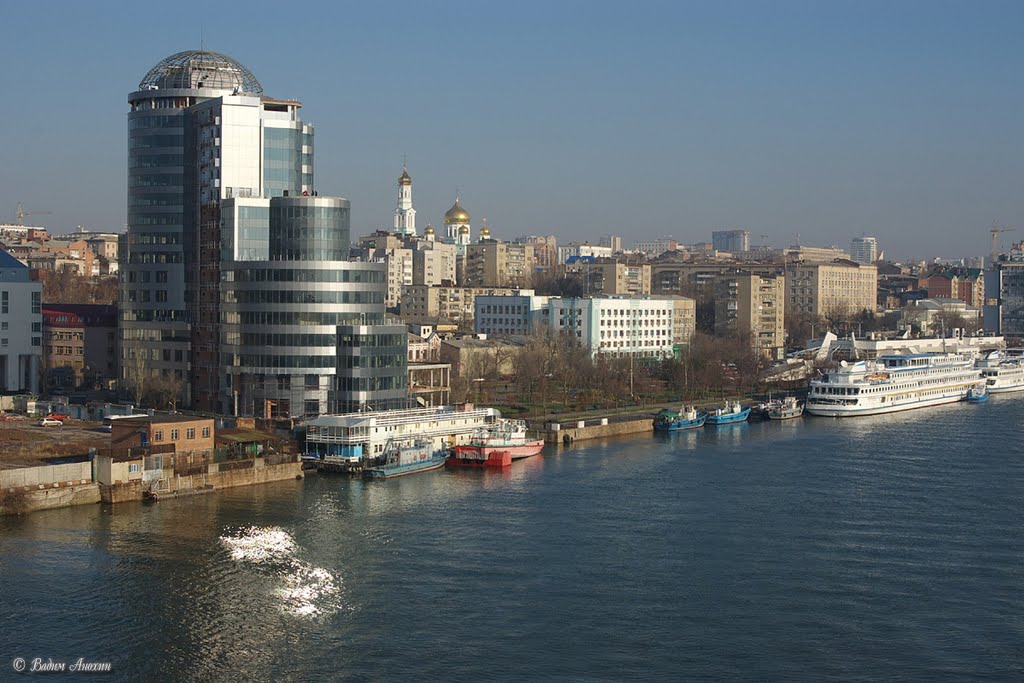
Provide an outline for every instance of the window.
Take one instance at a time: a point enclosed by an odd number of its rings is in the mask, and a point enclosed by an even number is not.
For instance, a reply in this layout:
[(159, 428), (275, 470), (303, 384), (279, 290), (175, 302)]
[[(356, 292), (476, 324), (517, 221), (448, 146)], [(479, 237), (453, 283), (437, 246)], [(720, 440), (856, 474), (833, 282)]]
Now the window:
[(9, 291), (2, 291), (0, 294), (0, 313), (5, 314), (9, 313)]
[(186, 438), (189, 439), (195, 439), (195, 428), (187, 428), (186, 433)]
[(210, 431), (211, 433), (210, 427), (203, 427), (202, 430), (202, 437), (205, 438), (209, 438), (210, 436)]
[(132, 463), (130, 464), (129, 465), (129, 473), (138, 473), (140, 470), (140, 465), (137, 463)]
[(0, 338), (0, 346), (8, 346), (9, 340), (8, 338)]
[[(41, 292), (36, 291), (31, 293), (31, 314), (41, 314)], [(7, 313), (7, 302), (6, 298), (7, 292), (4, 292), (3, 302), (3, 312)]]
[(170, 437), (172, 441), (176, 441), (179, 439), (179, 435), (180, 433), (178, 429), (172, 429), (170, 432)]
[(153, 437), (154, 442), (162, 442), (163, 440), (163, 431), (161, 430), (156, 430)]

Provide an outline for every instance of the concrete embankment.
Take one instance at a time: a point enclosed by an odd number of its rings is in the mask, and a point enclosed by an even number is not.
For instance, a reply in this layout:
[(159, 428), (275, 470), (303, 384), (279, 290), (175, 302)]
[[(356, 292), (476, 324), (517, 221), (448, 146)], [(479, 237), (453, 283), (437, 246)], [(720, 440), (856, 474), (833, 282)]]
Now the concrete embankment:
[(293, 479), (302, 474), (300, 462), (268, 462), (262, 457), (228, 463), (211, 463), (201, 471), (181, 476), (170, 468), (156, 472), (152, 481), (143, 481), (143, 474), (124, 466), (123, 478), (111, 478), (100, 481), (103, 472), (111, 472), (111, 464), (101, 462), (102, 456), (96, 459), (101, 466), (101, 477), (97, 477), (92, 462), (86, 462), (0, 470), (0, 514), (22, 514), (34, 511), (96, 503), (116, 503), (143, 500), (146, 490), (155, 492), (157, 499), (207, 493), (221, 489)]
[(34, 511), (100, 502), (99, 486), (94, 482), (91, 462), (18, 468), (0, 471), (0, 514), (19, 514)]
[(582, 420), (551, 421), (546, 423), (541, 431), (546, 442), (567, 444), (577, 441), (643, 433), (653, 431), (653, 416), (649, 414), (633, 414), (629, 415), (597, 416)]

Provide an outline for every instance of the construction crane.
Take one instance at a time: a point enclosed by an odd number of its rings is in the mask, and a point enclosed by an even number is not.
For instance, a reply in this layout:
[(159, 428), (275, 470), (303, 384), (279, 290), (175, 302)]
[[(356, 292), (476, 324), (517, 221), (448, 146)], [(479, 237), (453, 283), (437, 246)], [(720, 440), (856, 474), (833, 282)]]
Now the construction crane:
[(51, 214), (51, 211), (31, 211), (33, 212), (24, 211), (22, 202), (18, 202), (16, 211), (17, 225), (22, 226), (24, 225), (24, 217), (31, 215), (44, 215)]
[(998, 256), (998, 234), (1004, 232), (1015, 231), (1017, 228), (999, 228), (997, 222), (994, 221), (991, 229), (989, 230), (991, 234), (991, 259), (990, 263), (994, 264)]

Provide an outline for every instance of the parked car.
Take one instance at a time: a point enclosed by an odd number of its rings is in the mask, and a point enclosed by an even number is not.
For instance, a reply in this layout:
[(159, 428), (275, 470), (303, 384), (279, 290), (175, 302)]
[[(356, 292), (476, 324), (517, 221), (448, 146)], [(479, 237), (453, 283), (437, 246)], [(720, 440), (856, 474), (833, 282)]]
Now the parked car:
[(39, 420), (38, 425), (43, 427), (54, 426), (61, 426), (64, 424), (59, 420), (48, 417), (44, 417)]

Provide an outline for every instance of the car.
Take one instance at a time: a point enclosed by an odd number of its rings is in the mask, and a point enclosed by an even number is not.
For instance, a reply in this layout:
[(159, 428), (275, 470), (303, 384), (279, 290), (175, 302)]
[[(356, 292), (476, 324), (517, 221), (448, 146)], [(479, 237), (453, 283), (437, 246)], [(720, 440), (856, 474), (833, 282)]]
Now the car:
[(64, 424), (59, 420), (48, 417), (45, 417), (39, 420), (38, 425), (43, 427), (54, 426), (61, 426)]

